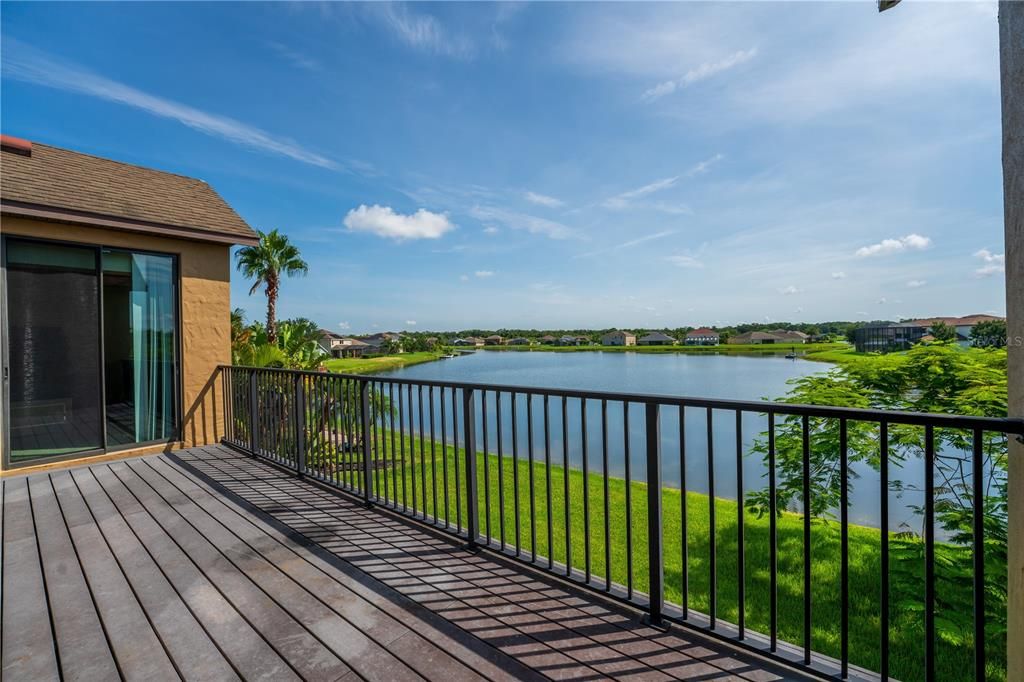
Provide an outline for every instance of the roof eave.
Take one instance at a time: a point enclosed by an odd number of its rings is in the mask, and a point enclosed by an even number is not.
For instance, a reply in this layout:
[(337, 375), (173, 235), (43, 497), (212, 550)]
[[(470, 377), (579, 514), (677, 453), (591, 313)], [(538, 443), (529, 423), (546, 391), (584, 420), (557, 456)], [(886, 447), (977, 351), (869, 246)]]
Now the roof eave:
[(81, 225), (167, 237), (226, 244), (249, 246), (259, 244), (259, 237), (254, 233), (249, 236), (198, 228), (135, 220), (121, 217), (93, 213), (64, 208), (6, 200), (0, 200), (0, 214), (46, 221)]

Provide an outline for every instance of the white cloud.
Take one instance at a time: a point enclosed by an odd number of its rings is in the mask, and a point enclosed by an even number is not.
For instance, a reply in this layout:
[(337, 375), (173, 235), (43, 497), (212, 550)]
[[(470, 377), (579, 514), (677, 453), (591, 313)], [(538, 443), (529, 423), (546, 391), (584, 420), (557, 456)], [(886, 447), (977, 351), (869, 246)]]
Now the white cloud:
[(738, 51), (720, 60), (705, 62), (687, 72), (678, 79), (665, 81), (645, 91), (642, 96), (645, 101), (653, 101), (676, 91), (720, 73), (727, 71), (748, 61), (757, 55), (757, 47)]
[(593, 251), (575, 256), (575, 258), (583, 258), (618, 250), (628, 248), (676, 234), (679, 230), (666, 230), (650, 234), (620, 243), (610, 247)]
[(500, 233), (500, 228), (493, 225), (488, 225), (483, 228), (483, 233), (489, 235), (494, 235)]
[(406, 320), (405, 323), (408, 326), (416, 326), (417, 322), (414, 320)]
[(915, 233), (899, 238), (893, 238), (885, 239), (878, 243), (859, 248), (854, 254), (858, 257), (867, 257), (881, 255), (888, 255), (902, 252), (910, 250), (922, 250), (930, 247), (932, 243), (930, 238)]
[(528, 191), (523, 195), (525, 200), (531, 203), (551, 208), (558, 208), (563, 206), (564, 202), (556, 198), (531, 191)]
[(618, 209), (622, 209), (627, 207), (631, 201), (671, 187), (675, 185), (679, 179), (679, 175), (655, 181), (645, 186), (619, 194), (604, 201), (602, 205), (607, 208)]
[(476, 278), (488, 278), (493, 277), (495, 273), (493, 271), (485, 270), (478, 270), (474, 273)]
[(270, 41), (266, 45), (295, 67), (311, 71), (319, 71), (323, 68), (318, 61), (281, 43)]
[(371, 3), (365, 7), (370, 17), (375, 18), (402, 42), (409, 46), (429, 53), (458, 58), (468, 58), (473, 56), (475, 45), (468, 37), (452, 33), (434, 16), (413, 10), (407, 3), (386, 2), (388, 3)]
[(474, 206), (469, 213), (481, 221), (492, 221), (500, 223), (511, 229), (522, 230), (534, 234), (540, 234), (553, 239), (560, 240), (583, 237), (577, 230), (561, 223), (543, 218), (492, 206)]
[(924, 286), (927, 284), (927, 280), (918, 280), (914, 279), (916, 280), (911, 280), (906, 283), (907, 288), (919, 288)]
[(346, 321), (343, 321), (338, 323), (338, 327), (343, 330), (349, 330), (351, 327), (350, 323)]
[(975, 271), (976, 276), (983, 277), (987, 277), (1005, 272), (1005, 254), (995, 254), (986, 249), (982, 249), (974, 254), (974, 257), (981, 259), (984, 264)]
[(4, 36), (4, 59), (2, 65), (4, 77), (61, 90), (85, 95), (139, 109), (155, 116), (174, 120), (196, 131), (253, 149), (286, 157), (308, 164), (330, 169), (341, 168), (338, 163), (295, 142), (225, 116), (205, 112), (187, 105), (158, 97), (105, 77), (73, 64), (58, 60), (9, 36)]
[(382, 237), (399, 240), (414, 239), (436, 239), (455, 228), (445, 214), (433, 213), (422, 208), (409, 215), (397, 213), (390, 207), (375, 205), (371, 206), (361, 205), (357, 208), (350, 210), (344, 219), (344, 225), (352, 232), (367, 232)]
[(882, 305), (886, 304), (887, 303), (887, 299), (885, 297), (881, 297), (877, 302), (877, 304)]
[(831, 272), (831, 278), (837, 280), (845, 279), (847, 276), (845, 272), (841, 271)]
[(793, 285), (789, 285), (778, 289), (779, 293), (787, 296), (802, 293), (802, 290), (797, 287)]
[(724, 157), (720, 152), (711, 157), (698, 163), (687, 172), (687, 176), (691, 177), (705, 173), (710, 167), (723, 159)]
[(665, 258), (670, 263), (681, 268), (702, 268), (705, 266), (701, 261), (694, 257), (689, 255), (675, 255)]

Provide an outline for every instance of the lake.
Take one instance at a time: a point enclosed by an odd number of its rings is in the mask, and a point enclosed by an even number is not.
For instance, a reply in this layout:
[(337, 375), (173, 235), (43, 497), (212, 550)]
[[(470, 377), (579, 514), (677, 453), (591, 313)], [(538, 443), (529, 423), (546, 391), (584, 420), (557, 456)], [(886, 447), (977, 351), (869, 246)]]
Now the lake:
[[(776, 399), (786, 394), (790, 380), (830, 370), (830, 365), (775, 356), (699, 355), (666, 353), (477, 351), (454, 358), (421, 364), (373, 375), (375, 379), (394, 378), (479, 383), (515, 386), (607, 391), (744, 400)], [(601, 401), (566, 400), (568, 448), (563, 452), (561, 401), (552, 397), (549, 407), (550, 444), (545, 444), (543, 398), (533, 398), (533, 442), (536, 460), (543, 461), (546, 452), (553, 463), (583, 468), (582, 411), (586, 409), (588, 453), (587, 462), (591, 472), (601, 472)], [(736, 426), (734, 413), (718, 410), (713, 415), (713, 457), (715, 496), (736, 500)], [(686, 477), (688, 490), (708, 492), (707, 411), (702, 408), (686, 408)], [(865, 466), (852, 469), (850, 522), (879, 526), (879, 475)], [(743, 472), (746, 492), (767, 486), (766, 466), (752, 447), (767, 429), (767, 418), (757, 414), (743, 414)], [(680, 479), (678, 410), (663, 407), (661, 416), (663, 483), (678, 488)], [(609, 472), (621, 478), (626, 472), (626, 432), (622, 403), (608, 403)], [(629, 469), (632, 480), (646, 480), (642, 405), (631, 405), (628, 416)], [(909, 507), (922, 501), (916, 493), (907, 492), (890, 502), (890, 528), (905, 524), (916, 530), (921, 523)], [(504, 392), (501, 407), (503, 426), (500, 440), (504, 455), (512, 453), (511, 400)], [(903, 469), (892, 463), (890, 477), (912, 484), (923, 479), (921, 461), (912, 461)], [(526, 396), (517, 396), (519, 457), (527, 457)], [(488, 450), (494, 455), (499, 439), (494, 416), (497, 403), (493, 392), (488, 392)], [(451, 439), (450, 401), (445, 431)], [(478, 447), (483, 448), (483, 433), (478, 434)], [(412, 427), (419, 427), (414, 413)]]

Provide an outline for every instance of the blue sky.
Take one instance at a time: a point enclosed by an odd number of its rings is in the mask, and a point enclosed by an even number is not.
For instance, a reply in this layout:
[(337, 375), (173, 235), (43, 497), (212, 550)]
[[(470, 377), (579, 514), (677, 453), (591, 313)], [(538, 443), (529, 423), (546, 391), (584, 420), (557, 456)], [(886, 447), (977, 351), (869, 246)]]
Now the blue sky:
[[(448, 329), (475, 327), (639, 327), (952, 315), (1005, 311), (996, 5), (910, 2), (879, 15), (872, 3), (490, 4), (3, 4), (2, 129), (7, 134), (203, 178), (258, 229), (280, 228), (293, 238), (310, 264), (310, 276), (284, 283), (279, 313), (306, 316), (333, 330)], [(236, 275), (232, 302), (261, 317), (265, 300)]]

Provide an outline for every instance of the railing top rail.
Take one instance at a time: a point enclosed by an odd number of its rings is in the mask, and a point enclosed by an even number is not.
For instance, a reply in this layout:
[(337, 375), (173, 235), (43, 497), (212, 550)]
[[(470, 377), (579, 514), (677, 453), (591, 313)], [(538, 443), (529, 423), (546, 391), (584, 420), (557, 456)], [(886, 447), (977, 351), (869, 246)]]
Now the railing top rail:
[(222, 365), (221, 369), (226, 368), (335, 378), (366, 382), (374, 381), (402, 385), (503, 392), (545, 396), (638, 403), (656, 403), (660, 405), (683, 407), (697, 407), (726, 410), (841, 419), (956, 429), (977, 429), (1020, 436), (1024, 436), (1024, 419), (912, 412), (871, 408), (856, 408), (786, 403), (765, 400), (753, 401), (608, 391), (542, 387), (417, 379), (303, 370)]

